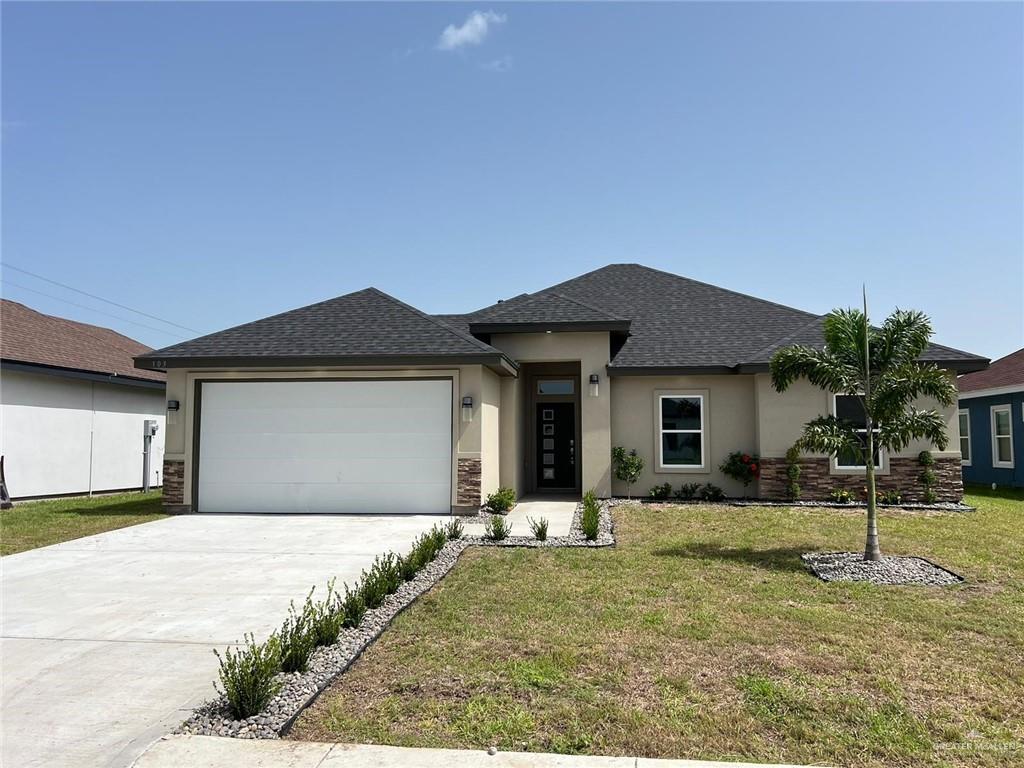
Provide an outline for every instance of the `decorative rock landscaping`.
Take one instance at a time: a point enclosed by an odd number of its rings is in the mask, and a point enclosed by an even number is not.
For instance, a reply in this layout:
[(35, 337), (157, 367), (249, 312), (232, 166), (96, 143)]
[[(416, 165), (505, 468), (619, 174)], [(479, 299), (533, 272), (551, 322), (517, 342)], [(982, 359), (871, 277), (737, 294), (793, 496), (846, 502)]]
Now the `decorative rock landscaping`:
[(222, 695), (200, 707), (177, 729), (176, 733), (252, 739), (278, 739), (285, 733), (302, 710), (309, 706), (325, 688), (352, 665), (369, 645), (379, 637), (395, 618), (421, 595), (437, 584), (453, 567), (462, 553), (471, 546), (554, 548), (559, 547), (605, 547), (614, 545), (613, 525), (608, 503), (601, 503), (598, 538), (593, 541), (586, 539), (581, 528), (582, 503), (577, 505), (569, 535), (549, 538), (542, 542), (530, 537), (517, 536), (495, 541), (473, 534), (447, 542), (432, 561), (385, 599), (379, 608), (367, 610), (357, 627), (341, 630), (337, 643), (315, 649), (309, 659), (307, 671), (303, 673), (278, 674), (282, 687), (262, 712), (243, 720), (234, 720)]
[(800, 557), (812, 573), (824, 581), (868, 582), (879, 585), (949, 586), (965, 581), (962, 577), (923, 558), (908, 556), (885, 556), (879, 561), (865, 561), (862, 554), (848, 552), (808, 553)]

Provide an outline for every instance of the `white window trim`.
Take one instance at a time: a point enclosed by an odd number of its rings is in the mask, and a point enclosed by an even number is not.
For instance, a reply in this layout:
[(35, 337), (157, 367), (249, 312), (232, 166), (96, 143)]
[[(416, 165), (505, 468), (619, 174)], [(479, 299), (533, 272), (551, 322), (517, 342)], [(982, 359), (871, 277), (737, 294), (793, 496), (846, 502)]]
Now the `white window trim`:
[[(959, 416), (966, 416), (967, 430), (966, 434), (961, 430), (959, 436), (960, 437), (961, 461), (962, 466), (971, 466), (974, 453), (971, 435), (970, 413), (970, 409), (960, 409), (958, 412), (958, 428), (959, 426)], [(962, 449), (962, 441), (965, 437), (967, 441), (969, 459), (964, 459)]]
[[(990, 407), (990, 416), (992, 447), (992, 464), (993, 468), (1014, 468), (1015, 462), (1013, 439), (1013, 426), (1012, 407), (1009, 403), (1000, 405), (994, 405)], [(999, 437), (996, 431), (996, 414), (999, 412), (1006, 412), (1008, 419), (1009, 434), (1001, 437), (1009, 440), (1010, 450), (1010, 460), (1007, 462), (1002, 462), (998, 460), (998, 441)]]
[[(707, 404), (708, 400), (705, 394), (692, 392), (659, 392), (656, 401), (656, 440), (657, 472), (707, 472), (707, 459), (709, 448), (707, 442)], [(666, 430), (662, 428), (662, 403), (664, 399), (677, 399), (679, 398), (696, 399), (700, 401), (700, 409), (701, 423), (700, 430)], [(701, 434), (701, 461), (700, 465), (686, 464), (665, 464), (663, 458), (663, 434)]]
[[(833, 454), (830, 459), (832, 469), (839, 472), (861, 472), (866, 470), (866, 465), (840, 465), (838, 454)], [(883, 448), (879, 445), (878, 450), (878, 462), (875, 466), (875, 471), (884, 472), (887, 464), (885, 452)], [(832, 393), (831, 397), (832, 415), (837, 417), (837, 396), (858, 396), (856, 395), (848, 395), (844, 393)], [(876, 426), (873, 432), (878, 433), (878, 427)], [(860, 432), (866, 432), (866, 430), (857, 430)]]

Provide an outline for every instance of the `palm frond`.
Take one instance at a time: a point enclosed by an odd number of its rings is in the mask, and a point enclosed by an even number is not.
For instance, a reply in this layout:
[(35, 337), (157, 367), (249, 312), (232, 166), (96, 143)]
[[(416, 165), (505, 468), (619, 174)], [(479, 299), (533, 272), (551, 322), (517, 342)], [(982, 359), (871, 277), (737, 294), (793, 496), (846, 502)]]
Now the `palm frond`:
[(925, 364), (911, 362), (884, 371), (874, 382), (869, 406), (875, 420), (881, 422), (890, 421), (902, 414), (914, 400), (922, 396), (928, 397), (947, 407), (953, 405), (957, 398), (957, 387), (946, 373), (933, 364)]
[(863, 462), (865, 454), (864, 446), (853, 424), (839, 419), (832, 415), (828, 415), (815, 418), (806, 424), (802, 435), (797, 442), (797, 446), (803, 451), (821, 453), (830, 455), (841, 454), (851, 454), (859, 458)]
[(784, 392), (794, 381), (805, 377), (809, 382), (830, 392), (856, 392), (861, 385), (859, 371), (832, 353), (831, 349), (819, 350), (800, 345), (780, 350), (773, 355), (769, 365), (773, 386), (778, 392)]
[(872, 365), (880, 370), (893, 365), (900, 366), (915, 362), (926, 349), (933, 330), (929, 318), (922, 312), (915, 310), (897, 310), (886, 319), (881, 328), (873, 329), (870, 334)]
[(888, 421), (880, 424), (878, 434), (879, 444), (892, 452), (902, 451), (912, 440), (928, 440), (940, 450), (944, 450), (948, 443), (945, 419), (935, 410), (923, 410), (912, 407)]

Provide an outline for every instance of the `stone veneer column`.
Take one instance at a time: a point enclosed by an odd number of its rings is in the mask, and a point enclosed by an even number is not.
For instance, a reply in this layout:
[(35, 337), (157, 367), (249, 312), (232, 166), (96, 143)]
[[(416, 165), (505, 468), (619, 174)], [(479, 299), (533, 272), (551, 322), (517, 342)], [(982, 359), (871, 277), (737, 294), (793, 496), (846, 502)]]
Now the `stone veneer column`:
[(186, 503), (184, 497), (184, 476), (185, 466), (184, 461), (163, 459), (163, 501), (164, 511), (171, 514), (178, 514), (191, 512), (191, 505)]
[(463, 508), (456, 511), (468, 514), (476, 512), (479, 508), (481, 503), (481, 460), (472, 458), (459, 458), (457, 464), (457, 485), (456, 502), (458, 507)]
[[(801, 475), (799, 482), (802, 501), (812, 501), (829, 500), (832, 489), (843, 488), (848, 490), (859, 500), (866, 486), (864, 475), (830, 474), (829, 458), (805, 458), (800, 459)], [(919, 479), (925, 468), (920, 465), (916, 457), (891, 457), (889, 461), (889, 474), (876, 474), (876, 485), (878, 490), (899, 490), (905, 502), (922, 502), (924, 488)], [(958, 457), (936, 457), (932, 469), (937, 479), (933, 488), (938, 502), (959, 502), (963, 496), (963, 489), (961, 465)], [(782, 500), (786, 499), (786, 460), (781, 458), (762, 458), (759, 485), (760, 496), (765, 499)]]

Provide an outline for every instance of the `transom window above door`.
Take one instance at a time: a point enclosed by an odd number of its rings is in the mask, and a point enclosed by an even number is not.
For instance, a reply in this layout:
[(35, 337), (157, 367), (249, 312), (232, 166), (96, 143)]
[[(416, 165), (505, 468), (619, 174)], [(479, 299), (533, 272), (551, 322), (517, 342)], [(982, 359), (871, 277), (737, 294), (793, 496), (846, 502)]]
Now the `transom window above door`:
[(659, 468), (702, 468), (704, 464), (704, 397), (700, 395), (681, 395), (660, 395), (658, 412), (659, 422)]
[(571, 379), (542, 379), (537, 381), (537, 394), (544, 395), (572, 395), (575, 391), (575, 382)]

